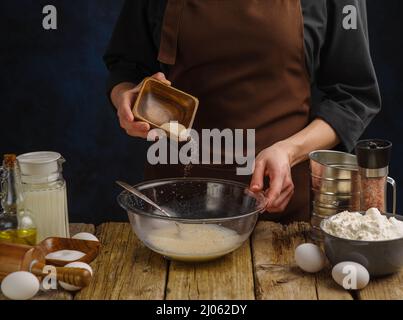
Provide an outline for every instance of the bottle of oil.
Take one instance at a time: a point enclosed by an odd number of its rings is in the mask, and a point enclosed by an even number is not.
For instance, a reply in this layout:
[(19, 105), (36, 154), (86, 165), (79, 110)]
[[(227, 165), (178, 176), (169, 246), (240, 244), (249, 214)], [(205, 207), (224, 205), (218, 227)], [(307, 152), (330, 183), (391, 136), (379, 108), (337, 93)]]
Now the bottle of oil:
[(9, 242), (30, 245), (35, 245), (37, 232), (35, 223), (31, 213), (25, 209), (24, 196), (22, 188), (20, 172), (17, 160), (15, 154), (8, 154), (4, 156), (3, 165), (1, 168), (1, 205), (2, 209), (0, 213), (0, 242)]

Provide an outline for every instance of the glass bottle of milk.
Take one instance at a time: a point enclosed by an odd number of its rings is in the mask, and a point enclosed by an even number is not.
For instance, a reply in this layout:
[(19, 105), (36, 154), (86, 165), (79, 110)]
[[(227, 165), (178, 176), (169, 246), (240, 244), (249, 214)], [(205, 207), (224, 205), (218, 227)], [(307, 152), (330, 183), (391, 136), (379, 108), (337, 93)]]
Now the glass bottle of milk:
[(54, 152), (34, 152), (21, 155), (17, 157), (20, 165), (21, 173), (21, 177), (25, 198), (25, 206), (33, 213), (37, 227), (37, 241), (39, 242), (49, 237), (69, 237), (69, 227), (67, 201), (66, 183), (62, 175), (62, 165), (65, 161), (63, 157), (58, 153)]

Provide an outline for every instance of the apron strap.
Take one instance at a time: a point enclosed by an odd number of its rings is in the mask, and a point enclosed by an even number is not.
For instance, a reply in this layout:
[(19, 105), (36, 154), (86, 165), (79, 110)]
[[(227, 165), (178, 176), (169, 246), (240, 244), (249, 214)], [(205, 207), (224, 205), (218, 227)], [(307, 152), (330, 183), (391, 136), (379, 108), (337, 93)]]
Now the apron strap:
[(180, 23), (183, 10), (186, 0), (168, 0), (162, 27), (161, 36), (160, 48), (158, 58), (159, 62), (169, 65), (174, 65), (176, 61), (178, 43), (178, 39)]

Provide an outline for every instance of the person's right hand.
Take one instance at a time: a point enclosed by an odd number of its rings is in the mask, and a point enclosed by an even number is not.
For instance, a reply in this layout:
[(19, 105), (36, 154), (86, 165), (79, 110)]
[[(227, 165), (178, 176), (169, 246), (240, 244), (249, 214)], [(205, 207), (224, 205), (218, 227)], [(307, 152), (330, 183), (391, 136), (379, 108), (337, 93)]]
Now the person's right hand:
[[(147, 138), (148, 133), (150, 129), (150, 125), (146, 122), (140, 121), (135, 120), (134, 116), (132, 112), (132, 108), (140, 90), (142, 83), (136, 86), (132, 83), (125, 82), (119, 84), (114, 87), (111, 93), (111, 98), (112, 102), (116, 108), (119, 121), (121, 128), (125, 130), (128, 135), (135, 137)], [(165, 77), (164, 73), (155, 73), (152, 77), (169, 85), (172, 84)]]

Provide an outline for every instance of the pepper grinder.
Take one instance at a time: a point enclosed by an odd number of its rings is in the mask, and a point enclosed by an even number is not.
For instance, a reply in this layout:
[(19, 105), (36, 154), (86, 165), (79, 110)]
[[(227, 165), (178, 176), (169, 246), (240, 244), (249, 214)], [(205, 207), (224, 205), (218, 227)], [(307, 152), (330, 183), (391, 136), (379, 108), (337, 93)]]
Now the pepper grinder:
[(396, 184), (393, 178), (388, 177), (392, 146), (391, 142), (384, 140), (372, 139), (370, 140), (362, 140), (357, 143), (356, 150), (357, 160), (359, 169), (361, 188), (361, 192), (360, 207), (361, 211), (365, 211), (371, 208), (376, 208), (385, 214), (387, 211), (387, 186), (388, 182), (392, 186), (393, 194), (393, 213), (396, 214)]

